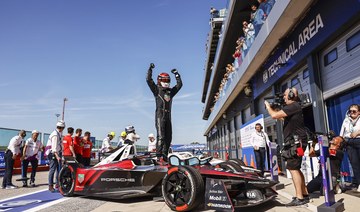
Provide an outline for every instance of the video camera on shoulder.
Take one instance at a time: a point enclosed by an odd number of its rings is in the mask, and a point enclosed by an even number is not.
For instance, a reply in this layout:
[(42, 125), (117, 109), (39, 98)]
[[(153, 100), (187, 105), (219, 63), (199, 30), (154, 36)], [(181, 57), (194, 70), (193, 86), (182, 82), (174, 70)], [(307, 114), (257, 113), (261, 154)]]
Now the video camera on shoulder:
[(283, 96), (284, 96), (283, 93), (277, 93), (273, 96), (265, 97), (264, 100), (273, 100), (268, 103), (270, 103), (270, 107), (275, 110), (281, 110), (284, 105), (285, 107), (285, 102)]

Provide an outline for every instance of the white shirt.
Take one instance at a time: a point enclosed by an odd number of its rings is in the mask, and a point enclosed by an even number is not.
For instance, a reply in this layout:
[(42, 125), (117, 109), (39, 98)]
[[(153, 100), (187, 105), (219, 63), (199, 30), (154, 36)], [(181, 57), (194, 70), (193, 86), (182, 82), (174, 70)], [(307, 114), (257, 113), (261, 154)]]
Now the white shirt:
[(148, 152), (153, 152), (154, 150), (155, 148), (156, 150), (156, 141), (155, 139), (152, 143), (149, 139), (148, 150)]
[(140, 139), (140, 136), (139, 135), (132, 132), (128, 134), (126, 138), (127, 139), (131, 141), (135, 142)]
[[(345, 138), (351, 138), (350, 135), (351, 133), (355, 131), (359, 131), (360, 129), (360, 118), (359, 116), (357, 120), (353, 120), (349, 117), (345, 117), (341, 128), (340, 133), (339, 135)], [(357, 136), (357, 138), (360, 138), (360, 136)]]
[(57, 152), (58, 153), (62, 153), (63, 147), (62, 148), (61, 134), (58, 130), (54, 130), (50, 135), (49, 137), (48, 144), (50, 141), (51, 147), (51, 152), (53, 153)]
[(107, 137), (103, 140), (102, 145), (101, 151), (103, 152), (107, 152), (111, 150), (109, 149), (111, 146), (110, 142), (110, 138), (108, 137)]
[(23, 139), (21, 136), (17, 135), (18, 136), (15, 136), (11, 139), (7, 148), (15, 155), (17, 155), (21, 153), (20, 148), (24, 140)]
[(267, 133), (266, 133), (262, 131), (258, 132), (259, 131), (254, 131), (256, 132), (253, 132), (251, 136), (250, 141), (253, 147), (255, 146), (260, 147), (265, 147), (266, 143), (269, 147), (269, 143), (270, 141), (268, 137)]
[(43, 146), (43, 145), (40, 140), (35, 141), (31, 138), (29, 138), (26, 140), (25, 147), (26, 145), (26, 150), (25, 155), (26, 157), (30, 157), (37, 154), (39, 151)]

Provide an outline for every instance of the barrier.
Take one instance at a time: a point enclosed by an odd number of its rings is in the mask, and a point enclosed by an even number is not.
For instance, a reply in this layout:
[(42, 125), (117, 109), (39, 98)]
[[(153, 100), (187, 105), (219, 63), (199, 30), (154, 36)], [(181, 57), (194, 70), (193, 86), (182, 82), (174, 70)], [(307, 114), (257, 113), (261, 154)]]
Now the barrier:
[(329, 153), (329, 142), (327, 136), (321, 135), (318, 136), (318, 141), (320, 148), (320, 159), (322, 174), (325, 203), (317, 207), (318, 211), (319, 212), (323, 212), (334, 211), (338, 212), (343, 211), (345, 210), (343, 202), (335, 202), (335, 197), (331, 176), (330, 162)]

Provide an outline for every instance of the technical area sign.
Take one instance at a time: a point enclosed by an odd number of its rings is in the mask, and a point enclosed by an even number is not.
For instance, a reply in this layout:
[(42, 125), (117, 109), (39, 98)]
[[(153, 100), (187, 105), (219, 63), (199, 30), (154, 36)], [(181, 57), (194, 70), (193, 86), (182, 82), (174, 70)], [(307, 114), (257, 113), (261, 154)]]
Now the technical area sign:
[(327, 1), (319, 1), (314, 5), (311, 8), (304, 19), (294, 28), (293, 32), (280, 43), (274, 53), (262, 67), (262, 71), (258, 72), (253, 79), (253, 84), (254, 98), (256, 98), (283, 76), (291, 69), (297, 65), (313, 51), (329, 39), (338, 30), (351, 20), (355, 20), (354, 17), (360, 13), (360, 5), (358, 0), (346, 0), (342, 1), (334, 0), (329, 0)]

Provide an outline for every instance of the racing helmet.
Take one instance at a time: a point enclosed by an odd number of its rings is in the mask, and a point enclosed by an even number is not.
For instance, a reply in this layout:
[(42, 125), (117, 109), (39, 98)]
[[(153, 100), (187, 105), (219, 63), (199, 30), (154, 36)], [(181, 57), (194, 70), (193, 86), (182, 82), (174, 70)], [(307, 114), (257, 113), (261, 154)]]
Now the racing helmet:
[(109, 133), (108, 136), (116, 137), (115, 136), (115, 131), (114, 133), (113, 131)]
[(127, 135), (128, 134), (124, 131), (122, 131), (120, 135), (122, 137), (126, 137)]
[(135, 132), (135, 130), (134, 126), (130, 125), (126, 127), (125, 128), (125, 132), (128, 134), (132, 132)]
[(169, 88), (170, 86), (170, 78), (169, 74), (165, 73), (160, 73), (158, 76), (157, 80), (157, 84), (165, 88)]

